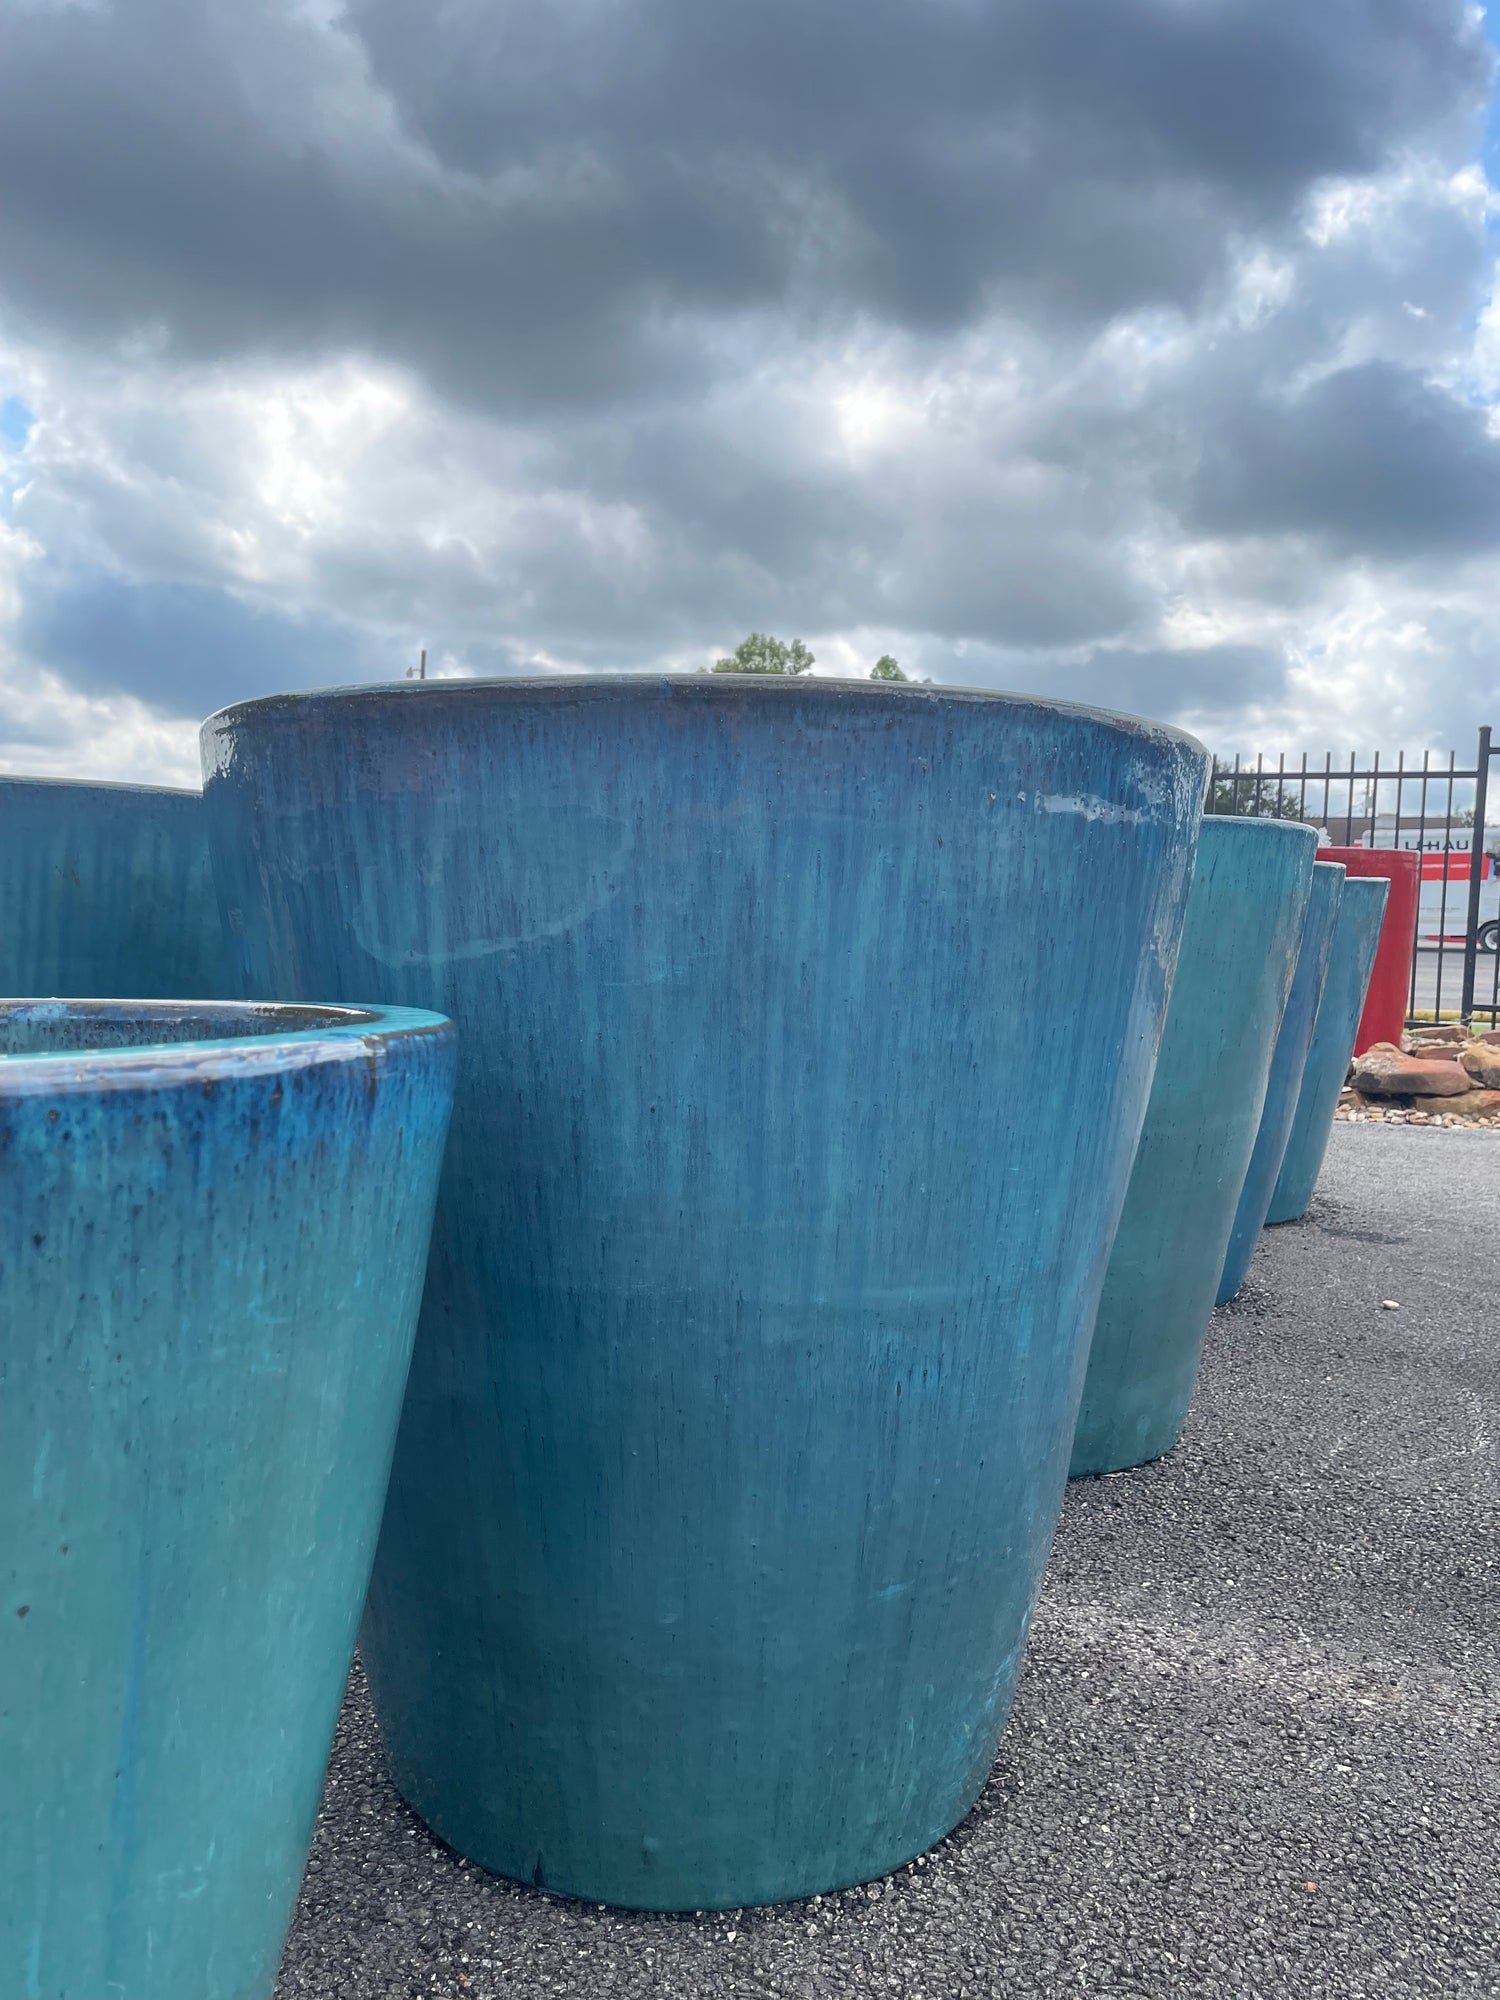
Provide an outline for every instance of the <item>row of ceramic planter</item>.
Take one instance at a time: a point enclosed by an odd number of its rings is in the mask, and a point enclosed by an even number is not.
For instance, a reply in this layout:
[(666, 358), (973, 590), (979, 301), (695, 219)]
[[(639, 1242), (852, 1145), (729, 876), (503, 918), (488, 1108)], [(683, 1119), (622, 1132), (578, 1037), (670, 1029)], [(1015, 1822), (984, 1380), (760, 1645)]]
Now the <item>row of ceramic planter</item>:
[[(1315, 863), (1308, 829), (1199, 819), (1206, 757), (1175, 731), (1057, 706), (947, 691), (697, 680), (391, 688), (252, 703), (205, 725), (205, 819), (228, 946), (169, 867), (158, 934), (119, 794), (100, 850), (0, 907), (0, 979), (72, 983), (80, 934), (121, 939), (93, 980), (273, 995), (290, 1007), (18, 1006), (0, 1021), (0, 1154), (20, 1193), (0, 1214), (0, 1561), (0, 1763), (24, 1805), (0, 1817), (0, 1989), (48, 1995), (182, 1993), (237, 2000), (269, 1992), (373, 1557), (362, 1644), (395, 1782), (439, 1835), (486, 1867), (569, 1894), (649, 1908), (741, 1907), (877, 1876), (934, 1842), (967, 1812), (991, 1767), (1068, 1471), (1141, 1463), (1177, 1441), (1220, 1276), (1231, 1290), (1264, 1219), (1306, 1205), (1357, 1019), (1381, 892)], [(0, 787), (0, 817), (52, 803), (77, 841), (86, 809), (58, 787)], [(47, 824), (0, 854), (14, 872), (61, 834)]]

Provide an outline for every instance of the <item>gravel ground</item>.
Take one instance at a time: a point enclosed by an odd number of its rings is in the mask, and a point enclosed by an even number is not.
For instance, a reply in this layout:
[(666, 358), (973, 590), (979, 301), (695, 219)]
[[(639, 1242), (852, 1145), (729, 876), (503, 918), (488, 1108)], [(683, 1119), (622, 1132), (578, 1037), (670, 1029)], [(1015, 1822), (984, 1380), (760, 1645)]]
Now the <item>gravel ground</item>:
[(1310, 1218), (1267, 1233), (1241, 1300), (1218, 1315), (1185, 1442), (1154, 1467), (1071, 1486), (1014, 1713), (989, 1786), (970, 1818), (928, 1858), (872, 1886), (774, 1910), (693, 1919), (611, 1913), (493, 1880), (441, 1849), (390, 1788), (356, 1669), (277, 2000), (416, 2000), (416, 1996), (901, 1996), (901, 2000), (1077, 1995), (1293, 1996), (1301, 2000), (1500, 1995), (1500, 1606), (1496, 1442), (1500, 1429), (1500, 1143), (1492, 1133), (1340, 1125)]

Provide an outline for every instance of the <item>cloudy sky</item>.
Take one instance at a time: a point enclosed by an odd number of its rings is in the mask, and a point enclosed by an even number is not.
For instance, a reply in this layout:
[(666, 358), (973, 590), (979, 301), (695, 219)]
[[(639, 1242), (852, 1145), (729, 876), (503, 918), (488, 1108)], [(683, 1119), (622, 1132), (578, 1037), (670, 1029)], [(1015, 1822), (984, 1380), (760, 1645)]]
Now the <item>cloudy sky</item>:
[(755, 627), (808, 640), (824, 669), (862, 672), (884, 650), (936, 680), (1053, 692), (1179, 720), (1224, 751), (1470, 748), (1478, 721), (1500, 722), (1500, 205), (1493, 24), (1454, 0), (553, 0), (8, 0), (0, 74), (0, 768), (195, 783), (197, 719), (227, 701), (285, 688), (401, 675), (425, 645), (435, 668), (459, 674), (698, 667)]

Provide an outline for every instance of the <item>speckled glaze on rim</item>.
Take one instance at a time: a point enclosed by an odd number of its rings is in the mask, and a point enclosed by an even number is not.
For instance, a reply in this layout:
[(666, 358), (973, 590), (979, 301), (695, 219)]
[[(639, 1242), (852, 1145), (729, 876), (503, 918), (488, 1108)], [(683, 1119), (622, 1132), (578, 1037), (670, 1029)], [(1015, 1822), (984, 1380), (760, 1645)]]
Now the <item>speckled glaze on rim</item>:
[(774, 697), (805, 709), (867, 702), (881, 709), (911, 705), (948, 709), (983, 708), (1069, 719), (1194, 755), (1208, 754), (1189, 733), (1151, 718), (1029, 694), (990, 689), (805, 676), (697, 673), (668, 675), (622, 672), (371, 683), (286, 692), (245, 700), (210, 714), (200, 728), (200, 746), (205, 779), (224, 774), (233, 755), (233, 731), (241, 725), (279, 720), (297, 726), (323, 711), (407, 703), (469, 706), (482, 702), (514, 708), (600, 702), (605, 708), (653, 702), (700, 700), (733, 708)]
[(268, 2000), (300, 1878), (373, 1553), (410, 1351), (452, 1090), (454, 1031), (439, 1016), (405, 1010), (49, 1000), (0, 1002), (0, 1745), (0, 1993)]
[(879, 1874), (930, 1844), (965, 1814), (989, 1772), (1061, 1498), (1088, 1330), (1144, 1109), (1196, 839), (1207, 757), (1180, 732), (1066, 706), (974, 691), (712, 675), (384, 687), (256, 701), (204, 726), (205, 797), (220, 897), (254, 991), (385, 995), (451, 1013), (461, 1027), (460, 1077), (426, 1295), (363, 1642), (395, 1782), (449, 1844), (494, 1870), (597, 1901), (688, 1909), (782, 1900)]
[(451, 1036), (451, 1022), (425, 1010), (376, 1006), (136, 998), (33, 998), (0, 998), (0, 1095), (16, 1096), (76, 1090), (114, 1090), (175, 1083), (214, 1083), (232, 1076), (276, 1073), (334, 1062), (367, 1060), (381, 1045), (406, 1036)]

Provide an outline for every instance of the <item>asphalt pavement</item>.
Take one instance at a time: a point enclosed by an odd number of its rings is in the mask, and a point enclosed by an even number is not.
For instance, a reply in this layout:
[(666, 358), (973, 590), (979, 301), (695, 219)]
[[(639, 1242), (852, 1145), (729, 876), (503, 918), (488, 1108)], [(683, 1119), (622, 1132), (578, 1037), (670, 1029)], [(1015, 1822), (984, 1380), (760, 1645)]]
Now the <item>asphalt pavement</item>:
[[(1436, 947), (1420, 947), (1415, 954), (1415, 977), (1410, 1007), (1420, 1012), (1456, 1019), (1462, 997), (1463, 943), (1448, 944), (1440, 955)], [(1495, 953), (1479, 952), (1476, 959), (1475, 1008), (1485, 1017), (1474, 1022), (1477, 1029), (1490, 1026), (1486, 1009), (1500, 1001), (1500, 961)]]
[(1105, 1994), (1351, 2000), (1500, 1995), (1500, 1142), (1496, 1132), (1339, 1125), (1310, 1218), (1266, 1234), (1241, 1299), (1216, 1315), (1196, 1404), (1182, 1445), (1154, 1467), (1071, 1485), (1015, 1708), (988, 1789), (968, 1820), (927, 1858), (874, 1885), (796, 1905), (695, 1919), (608, 1912), (493, 1879), (441, 1849), (391, 1789), (356, 1668), (277, 2000), (499, 2000), (499, 1996), (957, 2000)]

